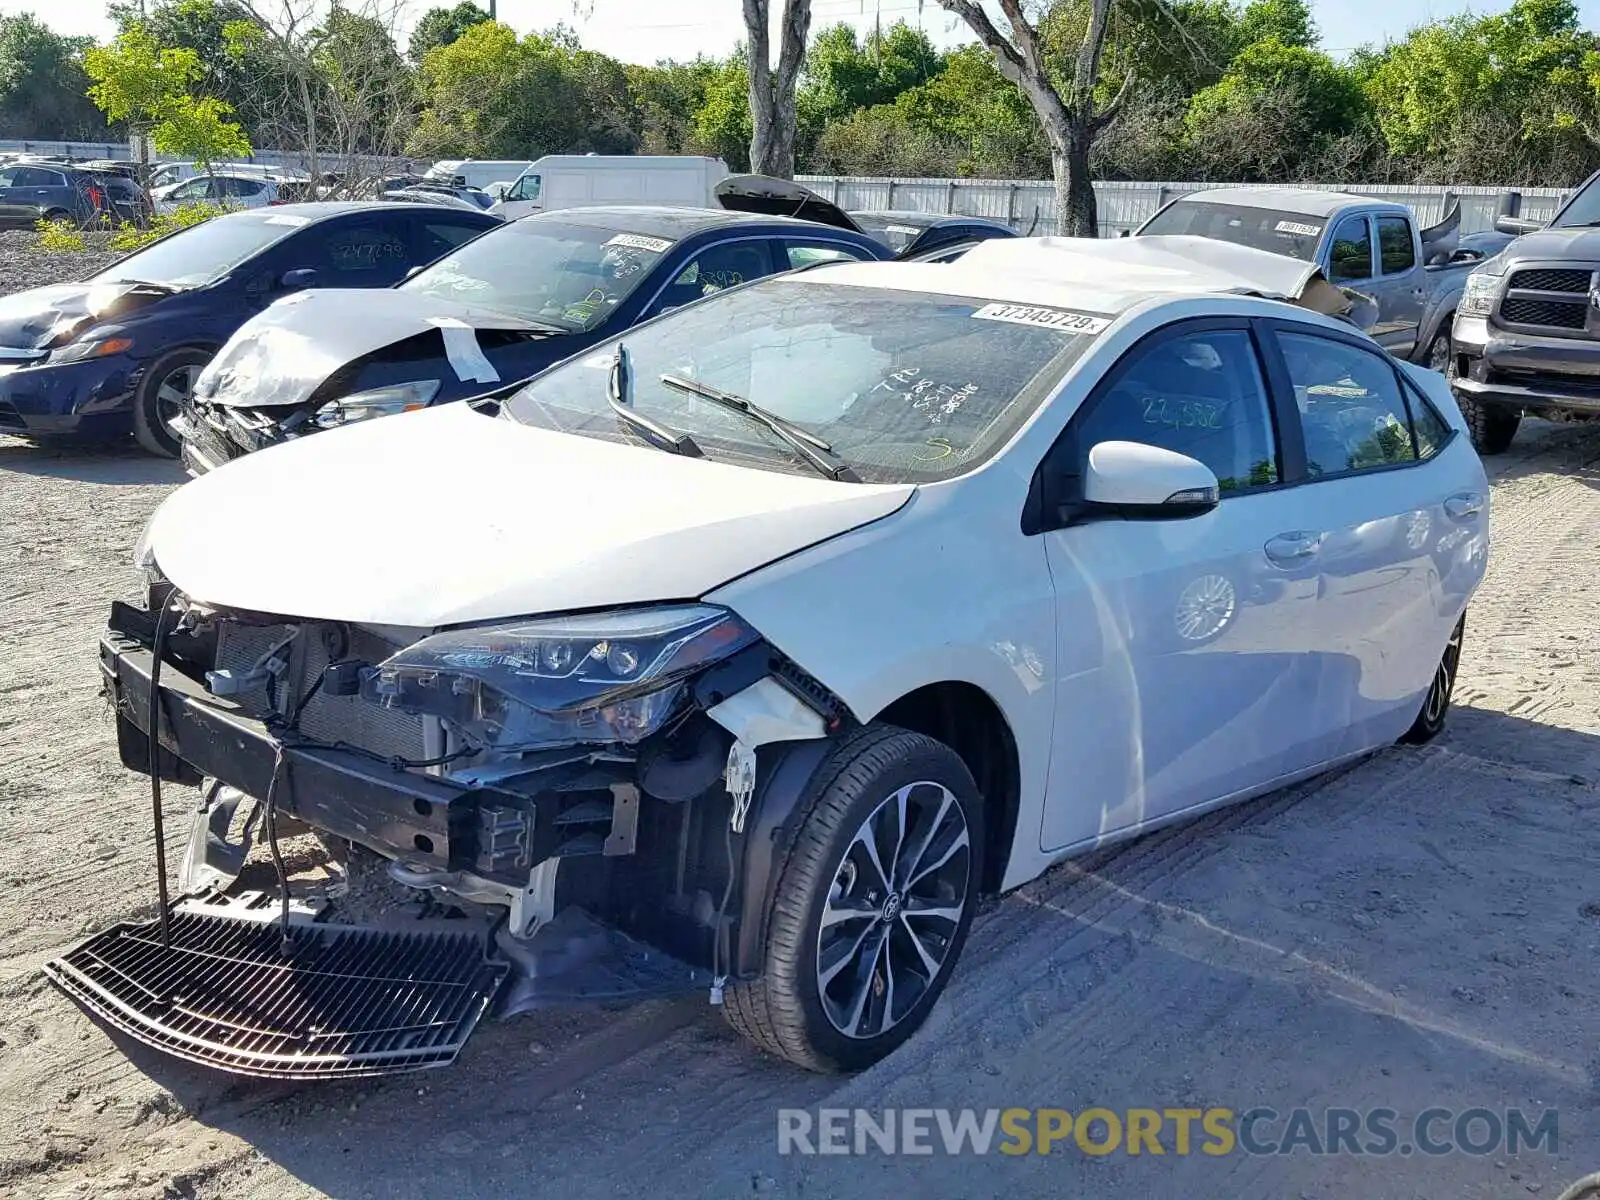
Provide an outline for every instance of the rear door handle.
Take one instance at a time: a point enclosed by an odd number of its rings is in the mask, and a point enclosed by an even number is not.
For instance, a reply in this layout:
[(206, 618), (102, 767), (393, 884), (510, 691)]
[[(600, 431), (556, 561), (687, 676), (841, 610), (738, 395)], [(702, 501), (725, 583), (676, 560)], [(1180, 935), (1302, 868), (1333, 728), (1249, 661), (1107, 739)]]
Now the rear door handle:
[(1306, 532), (1291, 532), (1278, 535), (1267, 542), (1264, 548), (1268, 558), (1275, 562), (1286, 564), (1292, 564), (1302, 562), (1315, 556), (1320, 549), (1322, 538), (1321, 534)]
[(1463, 493), (1451, 497), (1446, 500), (1444, 506), (1446, 514), (1452, 519), (1463, 520), (1479, 514), (1483, 507), (1483, 499), (1480, 495), (1472, 493)]

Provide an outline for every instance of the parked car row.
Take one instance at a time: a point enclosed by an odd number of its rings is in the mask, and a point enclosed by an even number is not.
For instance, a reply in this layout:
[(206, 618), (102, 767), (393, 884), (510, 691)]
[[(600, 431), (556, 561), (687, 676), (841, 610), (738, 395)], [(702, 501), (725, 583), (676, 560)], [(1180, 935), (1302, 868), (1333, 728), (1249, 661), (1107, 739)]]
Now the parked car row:
[[(131, 432), (149, 452), (178, 456), (197, 474), (255, 449), (348, 422), (466, 398), (493, 384), (526, 378), (609, 335), (724, 287), (833, 259), (863, 260), (896, 258), (893, 246), (860, 230), (849, 216), (797, 188), (787, 207), (808, 204), (819, 220), (767, 214), (782, 186), (748, 177), (726, 181), (716, 209), (634, 205), (562, 210), (507, 223), (475, 206), (362, 202), (274, 203), (275, 183), (262, 177), (201, 175), (174, 187), (246, 186), (253, 206), (173, 235), (80, 283), (0, 299), (0, 430), (43, 436), (113, 437)], [(982, 239), (1012, 235), (1003, 225), (954, 218), (937, 221), (899, 257), (947, 261)]]
[[(173, 1054), (251, 1075), (370, 1074), (449, 1063), (480, 1017), (644, 975), (661, 987), (699, 986), (755, 1044), (808, 1069), (856, 1070), (887, 1056), (924, 1023), (954, 971), (980, 897), (1022, 885), (1062, 859), (1321, 773), (1396, 742), (1429, 741), (1446, 723), (1469, 603), (1486, 570), (1489, 486), (1445, 377), (1387, 352), (1349, 316), (1365, 300), (1332, 285), (1316, 263), (1218, 239), (1153, 235), (1118, 241), (990, 237), (919, 262), (856, 227), (764, 212), (600, 206), (500, 222), (386, 292), (297, 291), (252, 316), (204, 371), (187, 418), (223, 456), (268, 443), (177, 488), (139, 539), (147, 602), (115, 605), (99, 650), (123, 763), (153, 782), (201, 785), (175, 904), (154, 921), (99, 932), (49, 965), (53, 979), (115, 1027)], [(384, 861), (394, 882), (451, 906), (455, 921), (354, 929), (280, 873), (275, 907), (237, 915), (223, 902), (258, 834), (276, 850), (280, 816)], [(246, 213), (213, 222), (206, 268), (131, 257), (121, 279), (160, 278), (172, 304), (229, 276), (292, 287), (272, 221), (288, 218), (312, 247), (371, 221), (473, 216), (408, 205)], [(350, 262), (401, 274), (407, 243), (345, 237)], [(777, 203), (778, 184), (729, 179), (724, 202)]]

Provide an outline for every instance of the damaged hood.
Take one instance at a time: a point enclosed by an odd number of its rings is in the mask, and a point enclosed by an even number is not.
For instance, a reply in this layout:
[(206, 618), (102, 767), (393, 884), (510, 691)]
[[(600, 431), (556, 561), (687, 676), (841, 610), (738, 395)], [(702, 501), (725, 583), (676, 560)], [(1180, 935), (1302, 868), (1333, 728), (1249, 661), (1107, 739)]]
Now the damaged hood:
[(893, 513), (913, 495), (914, 486), (852, 484), (693, 459), (643, 447), (548, 431), (485, 415), (464, 404), (453, 404), (328, 432), (243, 457), (180, 487), (155, 513), (146, 542), (162, 572), (184, 593), (204, 604), (303, 618), (421, 627), (629, 604), (690, 599), (788, 554)]
[(80, 327), (122, 317), (172, 293), (172, 289), (156, 285), (121, 282), (85, 282), (42, 287), (0, 298), (0, 348), (42, 352)]
[[(552, 334), (550, 327), (506, 313), (402, 290), (315, 289), (284, 298), (246, 322), (211, 361), (196, 382), (195, 396), (204, 402), (245, 407), (295, 406), (307, 400), (337, 371), (363, 357), (430, 330), (509, 330)], [(475, 344), (458, 342), (459, 334), (444, 334), (445, 350), (461, 378), (473, 378)], [(492, 375), (482, 382), (492, 383), (499, 377)]]

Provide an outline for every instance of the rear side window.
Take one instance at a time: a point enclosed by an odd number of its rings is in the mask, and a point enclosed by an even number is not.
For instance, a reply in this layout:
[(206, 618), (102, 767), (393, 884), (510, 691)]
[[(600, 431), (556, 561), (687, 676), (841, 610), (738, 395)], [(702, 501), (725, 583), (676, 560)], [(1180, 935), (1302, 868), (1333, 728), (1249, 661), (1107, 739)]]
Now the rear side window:
[(1381, 217), (1378, 221), (1379, 245), (1383, 275), (1392, 275), (1410, 271), (1415, 265), (1415, 258), (1411, 225), (1406, 219), (1398, 217)]
[(17, 167), (10, 186), (19, 187), (59, 187), (65, 185), (65, 178), (58, 172), (30, 166)]
[[(1278, 336), (1301, 417), (1309, 476), (1315, 477), (1346, 474), (1417, 462), (1419, 438), (1414, 437), (1411, 413), (1392, 365), (1383, 357), (1347, 343), (1311, 334), (1281, 332)], [(1428, 454), (1434, 452), (1447, 436), (1430, 427)]]
[(788, 267), (797, 268), (821, 262), (849, 261), (862, 261), (868, 256), (863, 252), (834, 243), (824, 244), (806, 243), (790, 241), (785, 243)]
[(1419, 391), (1408, 385), (1404, 394), (1410, 411), (1419, 459), (1428, 459), (1438, 452), (1451, 435), (1451, 428)]
[(1345, 282), (1369, 279), (1372, 274), (1372, 250), (1369, 224), (1364, 216), (1351, 216), (1340, 222), (1333, 235), (1330, 258), (1330, 279), (1336, 282)]
[(1108, 388), (1100, 394), (1078, 428), (1077, 444), (1084, 456), (1099, 442), (1118, 440), (1157, 446), (1193, 457), (1213, 470), (1224, 494), (1276, 483), (1281, 476), (1265, 383), (1251, 334), (1245, 329), (1214, 329), (1181, 333), (1135, 346), (1119, 365)]

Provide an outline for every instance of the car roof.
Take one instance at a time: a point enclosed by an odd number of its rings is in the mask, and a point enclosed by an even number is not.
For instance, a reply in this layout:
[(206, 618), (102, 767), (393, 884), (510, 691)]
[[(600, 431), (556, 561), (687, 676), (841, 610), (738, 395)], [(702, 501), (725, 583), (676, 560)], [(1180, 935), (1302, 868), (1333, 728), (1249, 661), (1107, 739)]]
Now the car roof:
[(1009, 229), (1004, 223), (991, 218), (959, 214), (930, 213), (914, 210), (852, 210), (848, 214), (858, 221), (893, 223), (927, 229), (946, 224), (955, 225), (965, 225)]
[(623, 230), (679, 240), (707, 230), (741, 227), (771, 228), (777, 230), (798, 230), (813, 234), (825, 230), (840, 234), (849, 234), (846, 230), (788, 217), (687, 207), (614, 205), (564, 209), (532, 214), (513, 223), (520, 226), (540, 222), (565, 223)]
[[(264, 217), (273, 215), (296, 216), (303, 218), (309, 223), (354, 213), (377, 211), (389, 212), (398, 209), (411, 209), (436, 218), (440, 213), (463, 212), (469, 215), (477, 215), (466, 209), (457, 209), (419, 203), (401, 203), (349, 200), (345, 201), (312, 201), (277, 205), (263, 209), (251, 209), (228, 216)], [(490, 224), (498, 222), (491, 218)]]
[(1114, 316), (1148, 300), (1211, 294), (1284, 300), (1300, 293), (1322, 275), (1315, 265), (1263, 251), (1193, 236), (1155, 236), (1135, 239), (1018, 238), (984, 240), (955, 262), (946, 264), (870, 262), (830, 265), (826, 270), (795, 275), (796, 279), (915, 293), (960, 296), (1000, 303), (1045, 306)]
[(1177, 198), (1180, 202), (1185, 200), (1288, 212), (1321, 218), (1329, 218), (1351, 207), (1380, 207), (1404, 210), (1405, 206), (1375, 198), (1317, 189), (1286, 187), (1209, 188)]

